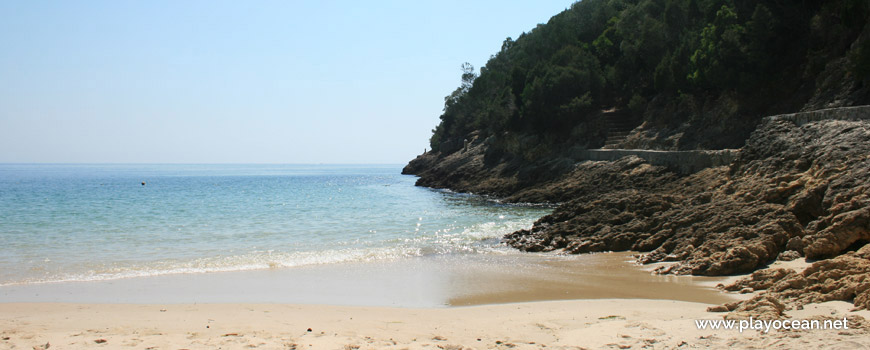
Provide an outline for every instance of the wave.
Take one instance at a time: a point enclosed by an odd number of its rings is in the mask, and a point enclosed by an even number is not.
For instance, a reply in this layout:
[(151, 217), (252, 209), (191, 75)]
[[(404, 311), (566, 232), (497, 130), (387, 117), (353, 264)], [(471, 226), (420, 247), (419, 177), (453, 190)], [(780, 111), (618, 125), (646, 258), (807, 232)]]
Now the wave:
[(39, 278), (26, 278), (22, 280), (0, 283), (1, 286), (48, 283), (97, 281), (179, 274), (246, 271), (296, 267), (313, 265), (383, 260), (423, 255), (419, 249), (399, 247), (372, 248), (354, 248), (331, 250), (288, 252), (259, 251), (240, 255), (207, 257), (190, 260), (164, 260), (148, 263), (125, 265), (115, 264), (78, 273), (67, 273)]
[(282, 252), (271, 250), (262, 250), (236, 255), (206, 257), (187, 260), (169, 259), (149, 262), (129, 263), (117, 263), (77, 268), (81, 272), (69, 272), (37, 277), (27, 277), (5, 282), (0, 282), (0, 286), (68, 282), (103, 281), (109, 280), (179, 274), (230, 272), (300, 267), (316, 265), (381, 261), (436, 255), (465, 254), (522, 254), (501, 244), (500, 238), (506, 234), (530, 226), (529, 220), (507, 220), (497, 222), (493, 221), (475, 224), (468, 227), (446, 228), (433, 233), (373, 242), (349, 242), (335, 246), (349, 246), (339, 249), (331, 248), (303, 251)]

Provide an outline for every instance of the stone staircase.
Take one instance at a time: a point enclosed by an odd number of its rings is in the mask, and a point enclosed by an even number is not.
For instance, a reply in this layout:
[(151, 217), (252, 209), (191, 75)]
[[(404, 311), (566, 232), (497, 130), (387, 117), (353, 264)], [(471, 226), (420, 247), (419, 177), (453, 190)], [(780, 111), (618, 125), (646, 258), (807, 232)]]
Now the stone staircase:
[(603, 148), (608, 149), (619, 148), (618, 146), (622, 143), (633, 129), (638, 126), (639, 122), (638, 118), (632, 117), (630, 113), (613, 110), (608, 110), (603, 112), (607, 128), (607, 137)]

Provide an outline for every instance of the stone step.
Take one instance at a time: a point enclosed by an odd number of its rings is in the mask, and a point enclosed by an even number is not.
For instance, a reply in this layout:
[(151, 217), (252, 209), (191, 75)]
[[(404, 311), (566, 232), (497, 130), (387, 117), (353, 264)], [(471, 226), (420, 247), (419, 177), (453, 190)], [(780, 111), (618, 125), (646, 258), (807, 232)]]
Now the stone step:
[(627, 114), (619, 113), (611, 113), (609, 114), (605, 114), (605, 125), (607, 128), (607, 134), (604, 145), (605, 148), (615, 148), (625, 141), (632, 130), (636, 128), (639, 124), (639, 119)]
[(616, 120), (612, 119), (610, 120), (606, 120), (606, 123), (621, 124), (635, 124), (636, 122), (636, 121), (632, 119)]
[(605, 124), (609, 127), (628, 127), (633, 128), (638, 125), (637, 124), (632, 122), (626, 122), (622, 123), (607, 123)]

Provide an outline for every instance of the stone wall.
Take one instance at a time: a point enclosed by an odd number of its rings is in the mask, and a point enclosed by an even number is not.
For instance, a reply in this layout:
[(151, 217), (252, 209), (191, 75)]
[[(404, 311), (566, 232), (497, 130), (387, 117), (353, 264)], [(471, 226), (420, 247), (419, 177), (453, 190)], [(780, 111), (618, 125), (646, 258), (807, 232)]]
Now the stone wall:
[[(665, 166), (676, 172), (686, 174), (696, 172), (705, 168), (718, 166), (729, 165), (739, 154), (740, 149), (708, 150), (675, 151), (641, 150), (637, 149), (590, 149), (575, 151), (574, 158), (579, 161), (614, 161), (627, 156), (634, 155), (654, 165)], [(822, 120), (870, 120), (870, 106), (859, 106), (835, 108), (770, 116), (764, 118), (762, 123), (777, 120), (785, 120), (790, 121), (800, 126), (810, 122)]]
[(834, 108), (803, 112), (784, 114), (765, 117), (764, 122), (776, 120), (785, 120), (790, 121), (800, 126), (810, 122), (822, 120), (870, 120), (870, 105), (861, 106)]
[(575, 155), (576, 160), (589, 161), (614, 161), (627, 156), (634, 155), (654, 165), (664, 166), (676, 172), (686, 174), (692, 173), (706, 168), (731, 164), (740, 151), (736, 149), (713, 150), (671, 151), (646, 150), (628, 149), (589, 149), (587, 150), (579, 150)]

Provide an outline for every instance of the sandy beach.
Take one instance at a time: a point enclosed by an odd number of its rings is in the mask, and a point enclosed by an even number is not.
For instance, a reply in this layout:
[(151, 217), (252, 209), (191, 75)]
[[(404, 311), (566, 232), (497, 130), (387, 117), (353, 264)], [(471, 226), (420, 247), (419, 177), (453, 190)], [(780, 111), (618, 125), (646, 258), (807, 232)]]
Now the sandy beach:
[[(270, 349), (557, 349), (610, 348), (617, 349), (726, 348), (782, 348), (860, 349), (870, 347), (870, 339), (866, 330), (772, 331), (766, 335), (758, 331), (716, 330), (697, 330), (694, 319), (719, 319), (722, 315), (705, 312), (707, 304), (675, 301), (649, 300), (600, 299), (589, 300), (536, 302), (434, 309), (272, 304), (173, 304), (169, 305), (14, 303), (0, 304), (0, 347), (11, 349), (127, 348), (136, 349), (236, 349), (247, 348)], [(849, 303), (832, 302), (806, 308), (794, 317), (807, 318), (812, 314), (843, 318)]]
[(583, 0), (436, 2), (414, 1), (96, 1), (0, 1), (0, 350), (113, 349), (160, 350), (229, 349), (349, 350), (752, 349), (870, 349), (870, 0), (789, 1)]
[[(189, 302), (203, 291), (190, 288), (198, 283), (207, 288), (227, 287), (233, 281), (253, 297), (266, 299), (290, 288), (273, 290), (269, 295), (259, 290), (267, 278), (302, 278), (307, 273), (335, 279), (334, 271), (322, 268), (285, 270), (257, 273), (191, 275), (154, 280), (140, 279), (31, 286), (6, 296), (0, 308), (0, 349), (130, 348), (135, 349), (569, 349), (779, 348), (870, 349), (870, 334), (854, 321), (852, 329), (775, 331), (766, 334), (757, 330), (699, 330), (694, 320), (720, 320), (727, 314), (706, 312), (707, 306), (752, 295), (717, 292), (711, 288), (716, 279), (651, 275), (648, 268), (628, 264), (628, 252), (580, 256), (578, 261), (545, 260), (522, 273), (495, 273), (482, 263), (474, 269), (431, 269), (438, 264), (422, 260), (417, 268), (396, 271), (396, 265), (360, 265), (348, 272), (349, 266), (340, 267), (346, 275), (367, 270), (358, 280), (343, 280), (345, 292), (334, 291), (330, 299), (300, 299), (312, 302), (303, 304), (286, 302), (267, 303), (222, 297), (223, 302)], [(474, 290), (470, 294), (445, 293), (445, 305), (420, 307), (395, 307), (382, 305), (390, 296), (410, 301), (407, 296), (420, 291), (407, 286), (404, 293), (388, 289), (402, 288), (399, 283), (380, 289), (387, 297), (373, 297), (382, 279), (359, 285), (360, 280), (390, 271), (384, 278), (408, 278), (412, 270), (425, 275), (439, 271), (446, 276), (428, 280), (419, 278), (414, 282), (430, 287), (450, 276), (455, 288)], [(870, 319), (870, 311), (850, 312), (850, 302), (829, 302), (787, 312), (789, 319), (829, 319), (859, 316)], [(22, 298), (25, 291), (43, 291), (41, 302), (9, 302), (12, 297)], [(155, 289), (145, 289), (124, 299), (120, 295), (151, 284), (167, 291), (143, 300), (143, 296)], [(580, 300), (553, 300), (560, 290), (575, 291), (567, 295)], [(801, 268), (807, 263), (798, 261), (773, 267)], [(619, 288), (621, 299), (603, 297)], [(285, 300), (316, 291), (303, 289)], [(344, 295), (356, 295), (356, 299), (339, 299)], [(109, 300), (132, 300), (137, 302), (117, 303)], [(478, 275), (478, 283), (471, 283), (471, 275)], [(182, 279), (193, 281), (185, 285), (178, 282)], [(186, 291), (187, 296), (169, 294)], [(79, 300), (75, 302), (53, 302), (59, 300)]]
[(516, 253), (502, 255), (457, 255), (421, 257), (360, 263), (331, 264), (220, 273), (196, 273), (78, 282), (0, 285), (0, 301), (27, 303), (197, 304), (210, 303), (252, 303), (301, 304), (430, 308), (554, 300), (618, 298), (625, 299), (662, 299), (717, 304), (733, 301), (734, 297), (717, 291), (715, 285), (728, 280), (722, 277), (668, 276), (651, 274), (648, 268), (633, 264), (632, 252), (561, 256), (550, 254)]

